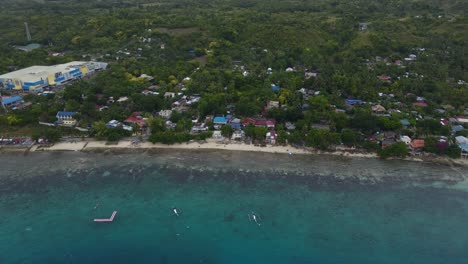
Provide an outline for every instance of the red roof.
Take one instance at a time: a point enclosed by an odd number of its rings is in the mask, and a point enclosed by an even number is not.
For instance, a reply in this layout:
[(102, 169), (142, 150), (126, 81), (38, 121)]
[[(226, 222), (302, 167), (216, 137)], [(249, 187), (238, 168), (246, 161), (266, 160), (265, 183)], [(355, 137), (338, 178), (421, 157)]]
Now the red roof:
[(387, 75), (382, 75), (378, 76), (378, 79), (382, 81), (387, 81), (391, 80), (391, 77)]
[(255, 126), (274, 126), (276, 125), (276, 121), (274, 120), (258, 120), (250, 118), (246, 118), (241, 122), (244, 126), (249, 124), (253, 124)]
[(125, 120), (124, 121), (124, 122), (131, 123), (135, 123), (141, 125), (143, 125), (145, 122), (145, 120), (139, 117), (131, 116), (129, 117)]
[(255, 120), (255, 121), (254, 125), (257, 126), (275, 126), (276, 122), (273, 120)]
[(429, 106), (428, 105), (427, 103), (421, 102), (417, 102), (413, 103), (414, 106), (425, 107)]
[(414, 149), (419, 149), (424, 148), (425, 144), (425, 143), (424, 139), (415, 139), (411, 142), (410, 146)]
[(245, 119), (240, 123), (245, 126), (246, 125), (251, 124), (255, 124), (255, 120), (251, 118), (247, 118)]

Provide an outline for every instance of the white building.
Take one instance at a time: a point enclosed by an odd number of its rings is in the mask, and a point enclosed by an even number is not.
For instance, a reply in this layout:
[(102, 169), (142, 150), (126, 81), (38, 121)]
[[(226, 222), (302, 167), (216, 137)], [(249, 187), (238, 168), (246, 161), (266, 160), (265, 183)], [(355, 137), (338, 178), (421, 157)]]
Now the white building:
[(97, 71), (103, 70), (107, 68), (107, 63), (101, 62), (74, 61), (68, 63), (50, 66), (33, 66), (16, 71), (0, 75), (0, 88), (16, 90), (32, 91), (36, 90), (41, 91), (43, 87), (60, 85), (82, 77), (90, 75)]
[(163, 118), (168, 119), (170, 119), (172, 115), (172, 110), (162, 110), (158, 112), (158, 115)]

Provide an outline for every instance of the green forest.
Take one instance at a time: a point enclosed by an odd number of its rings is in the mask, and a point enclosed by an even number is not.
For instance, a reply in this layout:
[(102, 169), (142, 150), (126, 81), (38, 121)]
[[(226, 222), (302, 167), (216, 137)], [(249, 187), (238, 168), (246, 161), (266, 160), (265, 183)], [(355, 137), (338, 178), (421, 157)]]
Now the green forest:
[[(78, 81), (49, 97), (31, 93), (23, 96), (31, 105), (24, 109), (5, 112), (0, 116), (0, 134), (4, 136), (25, 135), (45, 136), (50, 135), (82, 135), (78, 131), (62, 128), (43, 128), (37, 122), (53, 122), (58, 111), (78, 111), (79, 126), (91, 129), (91, 135), (116, 140), (128, 133), (107, 133), (104, 124), (111, 120), (123, 121), (137, 111), (148, 118), (149, 141), (170, 143), (205, 139), (209, 134), (192, 135), (191, 128), (208, 116), (231, 116), (244, 120), (248, 118), (275, 120), (276, 144), (303, 145), (325, 150), (340, 144), (379, 152), (384, 157), (405, 155), (409, 148), (398, 143), (400, 136), (427, 140), (423, 151), (459, 157), (461, 152), (455, 143), (455, 136), (467, 136), (468, 124), (456, 122), (456, 117), (468, 115), (468, 30), (467, 5), (461, 0), (365, 0), (198, 0), (126, 0), (49, 0), (0, 0), (0, 74), (34, 65), (51, 65), (73, 61), (101, 61), (109, 63), (108, 69), (87, 80)], [(183, 96), (197, 96), (201, 99), (182, 111), (175, 111), (169, 121), (177, 125), (173, 128), (162, 125), (157, 113), (164, 109), (171, 109)], [(253, 143), (263, 141), (268, 129), (245, 126), (243, 130)], [(27, 52), (14, 47), (38, 42), (40, 48)], [(125, 104), (107, 104), (111, 98), (129, 97)], [(141, 94), (150, 86), (158, 86), (158, 95)], [(32, 39), (27, 41), (24, 22), (28, 24)], [(217, 130), (211, 120), (207, 121), (208, 131)], [(222, 135), (231, 136), (233, 132), (223, 128)], [(350, 104), (347, 99), (359, 100), (359, 104)], [(12, 91), (2, 90), (2, 95), (10, 95)], [(464, 127), (455, 131), (451, 128), (457, 125)], [(166, 93), (175, 93), (174, 97), (167, 98)], [(271, 107), (267, 102), (279, 102)], [(106, 104), (108, 109), (99, 111)]]

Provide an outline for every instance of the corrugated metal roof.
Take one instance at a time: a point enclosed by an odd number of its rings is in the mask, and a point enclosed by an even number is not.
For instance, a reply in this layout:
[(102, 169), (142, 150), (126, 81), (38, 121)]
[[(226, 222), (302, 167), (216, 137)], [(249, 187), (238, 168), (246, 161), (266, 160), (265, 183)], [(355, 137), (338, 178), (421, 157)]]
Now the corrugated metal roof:
[(63, 111), (59, 111), (57, 114), (57, 116), (64, 117), (64, 116), (71, 117), (75, 115), (76, 114), (78, 113), (76, 112), (71, 112)]
[(12, 97), (2, 98), (2, 104), (4, 105), (8, 105), (22, 100), (24, 99), (20, 96), (16, 96)]

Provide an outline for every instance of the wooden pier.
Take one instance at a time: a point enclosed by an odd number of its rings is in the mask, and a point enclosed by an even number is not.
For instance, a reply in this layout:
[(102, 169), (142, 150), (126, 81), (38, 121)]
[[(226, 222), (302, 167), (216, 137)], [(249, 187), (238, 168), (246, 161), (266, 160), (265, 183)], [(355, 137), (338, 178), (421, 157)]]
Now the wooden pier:
[(110, 218), (96, 219), (94, 219), (94, 222), (113, 222), (114, 219), (117, 213), (117, 211), (114, 211), (111, 216)]

